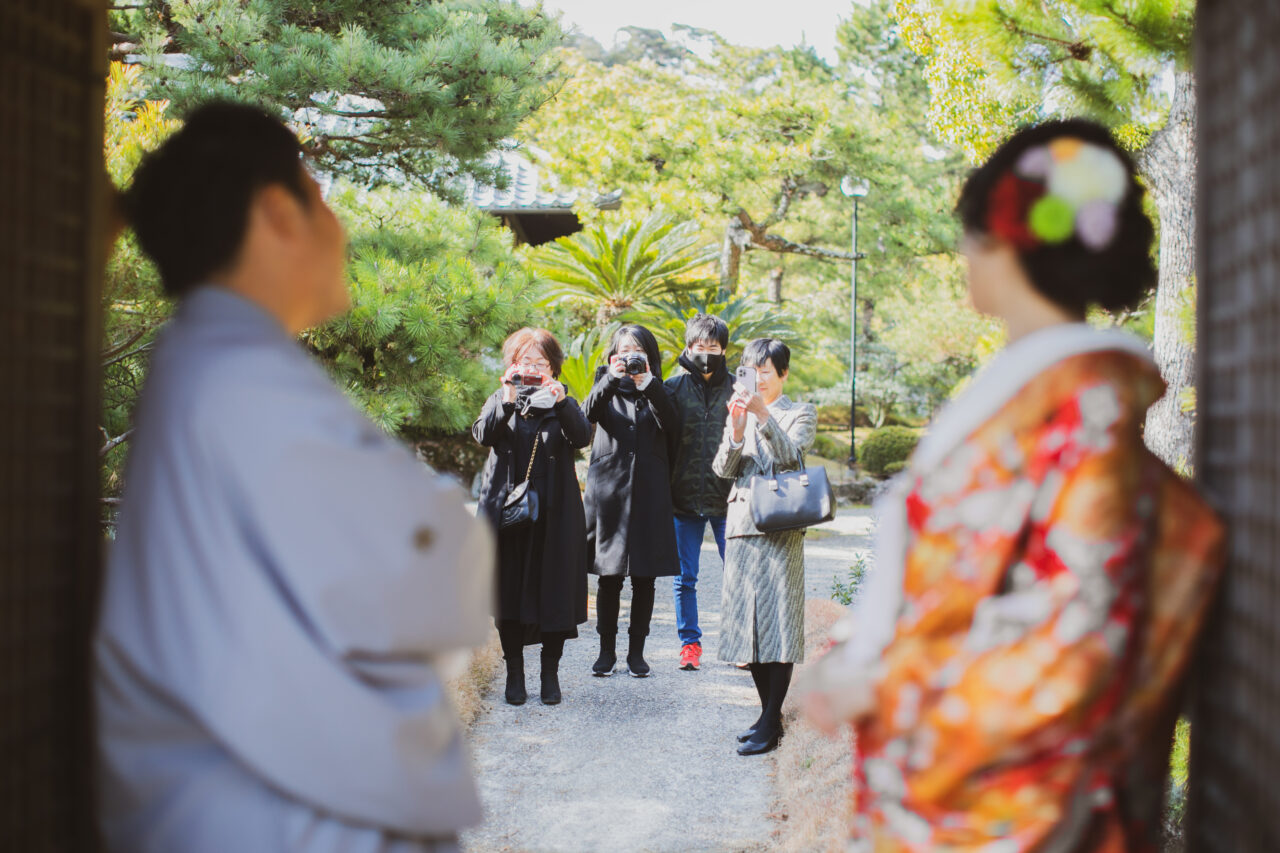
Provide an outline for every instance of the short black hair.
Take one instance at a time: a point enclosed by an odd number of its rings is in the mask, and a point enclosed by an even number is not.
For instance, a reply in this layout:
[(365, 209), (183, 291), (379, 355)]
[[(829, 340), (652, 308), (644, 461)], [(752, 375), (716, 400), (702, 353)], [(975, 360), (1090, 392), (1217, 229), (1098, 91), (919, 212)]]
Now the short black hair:
[(722, 348), (727, 348), (728, 342), (728, 326), (719, 316), (702, 313), (698, 313), (687, 322), (684, 339), (686, 350), (695, 343), (716, 341)]
[(142, 161), (124, 198), (124, 208), (141, 246), (158, 267), (166, 293), (179, 298), (234, 261), (246, 234), (249, 207), (255, 192), (271, 184), (281, 184), (304, 203), (308, 203), (300, 142), (281, 120), (254, 106), (216, 100), (193, 110), (180, 130)]
[(629, 324), (622, 326), (615, 331), (611, 339), (609, 348), (605, 356), (606, 363), (616, 354), (623, 339), (628, 337), (634, 339), (646, 353), (650, 372), (656, 380), (662, 381), (662, 364), (659, 346), (655, 337), (646, 327), (638, 324)]
[(750, 342), (743, 351), (741, 361), (742, 365), (752, 367), (759, 367), (766, 361), (770, 361), (777, 372), (781, 374), (789, 371), (790, 349), (782, 340), (774, 338), (758, 338)]
[(1109, 310), (1131, 309), (1140, 304), (1156, 283), (1157, 273), (1151, 252), (1155, 229), (1143, 209), (1143, 188), (1137, 180), (1133, 161), (1104, 126), (1082, 118), (1051, 121), (1021, 129), (1004, 142), (985, 163), (970, 174), (963, 187), (955, 210), (966, 232), (988, 234), (988, 209), (994, 186), (1016, 166), (1024, 151), (1059, 138), (1075, 138), (1115, 152), (1126, 169), (1128, 186), (1119, 204), (1116, 236), (1101, 250), (1088, 249), (1075, 235), (1058, 244), (1043, 243), (1029, 249), (1017, 249), (1022, 266), (1035, 289), (1060, 307), (1082, 317), (1093, 303)]

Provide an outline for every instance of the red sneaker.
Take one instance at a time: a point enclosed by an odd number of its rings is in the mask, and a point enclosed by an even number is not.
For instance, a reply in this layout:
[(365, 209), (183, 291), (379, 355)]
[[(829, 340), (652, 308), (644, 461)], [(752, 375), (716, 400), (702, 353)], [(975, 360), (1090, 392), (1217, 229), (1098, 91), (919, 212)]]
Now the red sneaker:
[(683, 644), (681, 651), (680, 658), (680, 669), (690, 671), (699, 670), (702, 647), (700, 643), (695, 643)]

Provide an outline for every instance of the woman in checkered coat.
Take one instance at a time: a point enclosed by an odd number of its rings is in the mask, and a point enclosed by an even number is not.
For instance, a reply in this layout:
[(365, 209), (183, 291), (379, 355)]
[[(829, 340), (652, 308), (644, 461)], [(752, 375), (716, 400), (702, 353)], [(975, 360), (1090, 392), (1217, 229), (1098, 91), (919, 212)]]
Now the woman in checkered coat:
[(790, 350), (780, 339), (764, 338), (751, 342), (743, 352), (742, 363), (757, 370), (757, 391), (739, 387), (729, 404), (729, 419), (712, 468), (718, 476), (736, 480), (729, 495), (726, 531), (726, 548), (718, 655), (721, 660), (748, 661), (763, 710), (755, 724), (740, 736), (739, 755), (756, 755), (775, 749), (781, 736), (781, 709), (795, 664), (804, 658), (804, 587), (803, 530), (762, 534), (754, 525), (750, 509), (751, 479), (758, 474), (799, 470), (816, 434), (817, 412), (812, 404), (793, 402), (782, 393), (789, 369)]

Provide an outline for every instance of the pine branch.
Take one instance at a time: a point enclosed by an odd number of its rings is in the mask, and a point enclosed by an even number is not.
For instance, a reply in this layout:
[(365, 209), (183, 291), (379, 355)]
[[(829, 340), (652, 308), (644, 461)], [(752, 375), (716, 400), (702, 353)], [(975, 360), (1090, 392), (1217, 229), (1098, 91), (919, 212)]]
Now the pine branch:
[(146, 334), (148, 328), (144, 327), (123, 341), (114, 345), (101, 354), (101, 359), (105, 361), (114, 358), (119, 355), (130, 347)]
[(864, 259), (868, 256), (862, 252), (855, 254), (805, 243), (798, 243), (767, 232), (767, 226), (755, 223), (746, 211), (739, 211), (737, 219), (751, 237), (751, 244), (779, 254), (792, 253), (824, 260), (837, 261), (851, 261)]
[(134, 356), (150, 351), (153, 347), (153, 342), (149, 342), (131, 351), (120, 353), (103, 361), (102, 366), (104, 368), (114, 365)]
[(99, 452), (100, 458), (105, 457), (111, 450), (130, 439), (136, 428), (130, 428), (116, 437), (110, 437), (105, 428), (100, 426), (99, 429), (104, 438), (104, 442)]

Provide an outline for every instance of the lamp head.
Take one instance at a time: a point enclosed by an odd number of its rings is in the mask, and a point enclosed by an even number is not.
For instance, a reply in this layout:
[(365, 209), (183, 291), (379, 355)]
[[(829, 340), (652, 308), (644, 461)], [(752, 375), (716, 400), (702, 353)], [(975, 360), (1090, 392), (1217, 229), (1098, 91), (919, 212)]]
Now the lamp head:
[(867, 196), (869, 189), (869, 184), (864, 180), (855, 179), (853, 176), (846, 176), (842, 178), (840, 185), (841, 192), (848, 197), (854, 197), (861, 198)]

